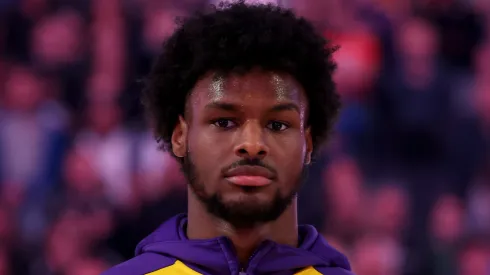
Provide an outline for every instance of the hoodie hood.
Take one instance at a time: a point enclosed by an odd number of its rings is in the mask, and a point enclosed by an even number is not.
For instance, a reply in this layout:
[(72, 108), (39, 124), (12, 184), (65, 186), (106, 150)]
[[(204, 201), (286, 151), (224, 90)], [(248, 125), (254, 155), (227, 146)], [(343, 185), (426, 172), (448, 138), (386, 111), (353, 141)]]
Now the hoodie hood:
[[(156, 231), (140, 242), (136, 249), (136, 255), (148, 253), (154, 253), (177, 259), (185, 263), (190, 264), (202, 272), (214, 274), (236, 274), (241, 268), (230, 240), (225, 237), (221, 237), (204, 240), (190, 240), (186, 237), (185, 230), (187, 222), (187, 216), (182, 214), (169, 220), (160, 226)], [(299, 226), (298, 232), (301, 242), (298, 248), (278, 244), (271, 241), (264, 241), (259, 247), (251, 258), (246, 270), (247, 274), (275, 273), (285, 271), (295, 271), (310, 267), (319, 268), (338, 268), (348, 271), (350, 267), (346, 257), (329, 245), (318, 233), (314, 227), (307, 225)]]

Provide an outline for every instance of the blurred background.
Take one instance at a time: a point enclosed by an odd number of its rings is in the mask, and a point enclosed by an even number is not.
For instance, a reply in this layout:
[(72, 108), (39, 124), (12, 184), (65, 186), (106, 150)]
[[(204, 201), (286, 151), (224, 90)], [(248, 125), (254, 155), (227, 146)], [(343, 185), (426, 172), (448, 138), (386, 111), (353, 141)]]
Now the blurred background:
[[(334, 137), (311, 168), (309, 180), (300, 193), (300, 222), (314, 224), (333, 245), (348, 255), (357, 275), (490, 275), (490, 0), (289, 0), (280, 2), (313, 21), (320, 31), (341, 48), (334, 56), (340, 65), (335, 76), (344, 104)], [(188, 0), (0, 0), (0, 275), (97, 275), (110, 266), (132, 257), (136, 244), (166, 219), (186, 209), (186, 185), (175, 161), (159, 150), (143, 118), (139, 98), (141, 84), (137, 81), (147, 74), (164, 38), (172, 32), (175, 18), (203, 8), (210, 1)]]

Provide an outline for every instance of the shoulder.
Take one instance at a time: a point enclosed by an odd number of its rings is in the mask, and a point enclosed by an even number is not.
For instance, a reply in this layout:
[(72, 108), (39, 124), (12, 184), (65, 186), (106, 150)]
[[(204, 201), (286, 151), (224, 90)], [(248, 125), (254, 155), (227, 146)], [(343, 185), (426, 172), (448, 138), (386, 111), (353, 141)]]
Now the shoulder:
[(356, 275), (351, 271), (343, 268), (337, 267), (309, 267), (297, 273), (294, 274), (297, 275), (320, 275), (324, 274), (333, 275)]
[[(318, 273), (316, 274), (315, 273), (311, 273), (311, 275), (324, 274), (333, 275), (356, 275), (350, 270), (339, 267), (320, 267), (315, 269)], [(309, 275), (309, 273), (307, 273), (303, 275)]]
[(100, 275), (144, 275), (172, 265), (175, 263), (175, 259), (167, 257), (154, 253), (144, 253), (133, 258), (129, 260), (119, 264), (115, 266)]

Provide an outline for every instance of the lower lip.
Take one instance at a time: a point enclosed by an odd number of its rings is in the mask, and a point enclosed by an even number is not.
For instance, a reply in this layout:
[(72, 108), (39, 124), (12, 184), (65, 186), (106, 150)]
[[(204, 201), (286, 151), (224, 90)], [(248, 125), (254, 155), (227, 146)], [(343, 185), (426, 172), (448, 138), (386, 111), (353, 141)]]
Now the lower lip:
[(273, 181), (270, 179), (265, 177), (259, 176), (233, 176), (231, 177), (227, 177), (226, 179), (230, 182), (236, 185), (241, 186), (248, 186), (259, 187), (268, 185)]

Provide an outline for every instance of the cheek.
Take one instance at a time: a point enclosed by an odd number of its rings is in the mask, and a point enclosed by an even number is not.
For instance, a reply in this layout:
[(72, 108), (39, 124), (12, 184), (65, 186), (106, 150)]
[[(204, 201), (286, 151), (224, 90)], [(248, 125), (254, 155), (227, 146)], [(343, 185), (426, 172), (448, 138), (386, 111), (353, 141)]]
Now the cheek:
[(270, 144), (271, 154), (277, 157), (279, 160), (290, 159), (294, 162), (299, 162), (302, 166), (306, 152), (306, 145), (303, 135), (298, 134), (277, 138), (271, 136)]
[(298, 142), (299, 137), (289, 139), (281, 141), (283, 142), (278, 142), (271, 146), (271, 157), (273, 157), (279, 173), (283, 175), (284, 179), (289, 180), (296, 180), (297, 175), (299, 175), (303, 169), (306, 151), (306, 146), (305, 142)]
[(202, 182), (206, 184), (206, 189), (211, 189), (210, 182), (214, 182), (220, 175), (221, 168), (227, 164), (222, 162), (225, 158), (224, 154), (224, 146), (223, 142), (217, 141), (216, 138), (202, 130), (197, 133), (189, 132), (188, 144), (187, 145), (188, 151), (191, 156), (198, 176)]
[(192, 155), (195, 159), (199, 154), (199, 157), (205, 159), (211, 164), (217, 164), (208, 160), (214, 160), (222, 158), (224, 153), (225, 154), (230, 152), (227, 152), (231, 138), (225, 135), (217, 135), (213, 133), (211, 129), (203, 128), (202, 127), (195, 130), (191, 129), (189, 132), (188, 143), (188, 150)]

